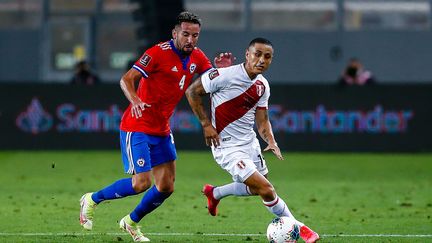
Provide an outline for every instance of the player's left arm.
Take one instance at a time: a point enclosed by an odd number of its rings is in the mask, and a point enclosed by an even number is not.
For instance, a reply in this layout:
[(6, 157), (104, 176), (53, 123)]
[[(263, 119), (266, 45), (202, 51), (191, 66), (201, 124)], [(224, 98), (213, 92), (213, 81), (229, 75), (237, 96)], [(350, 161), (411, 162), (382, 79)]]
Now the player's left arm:
[(268, 112), (267, 109), (258, 109), (256, 110), (255, 119), (258, 131), (261, 137), (268, 145), (264, 150), (264, 151), (268, 151), (270, 150), (276, 155), (278, 159), (282, 160), (284, 159), (278, 146), (273, 133), (271, 124), (268, 116)]

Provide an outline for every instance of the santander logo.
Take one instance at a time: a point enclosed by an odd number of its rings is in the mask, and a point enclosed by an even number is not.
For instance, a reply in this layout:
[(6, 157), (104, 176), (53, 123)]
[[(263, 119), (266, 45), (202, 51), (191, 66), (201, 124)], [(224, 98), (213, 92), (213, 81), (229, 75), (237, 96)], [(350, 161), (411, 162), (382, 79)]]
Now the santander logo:
[(45, 111), (40, 102), (37, 98), (33, 98), (30, 104), (25, 111), (19, 114), (16, 120), (16, 125), (22, 130), (29, 133), (36, 134), (47, 131), (53, 126), (53, 120), (52, 115)]

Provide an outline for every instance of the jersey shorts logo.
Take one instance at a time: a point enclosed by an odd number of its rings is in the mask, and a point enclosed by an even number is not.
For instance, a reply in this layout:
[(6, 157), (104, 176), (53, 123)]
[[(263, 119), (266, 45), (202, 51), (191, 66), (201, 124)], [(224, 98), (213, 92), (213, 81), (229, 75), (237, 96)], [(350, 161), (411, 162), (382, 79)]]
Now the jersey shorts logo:
[(190, 71), (191, 75), (195, 70), (196, 68), (196, 64), (194, 63), (193, 62), (190, 66)]
[(176, 66), (172, 66), (174, 67), (171, 69), (171, 71), (176, 72), (178, 72), (178, 70)]
[(263, 94), (265, 89), (264, 86), (265, 85), (260, 84), (257, 84), (256, 87), (257, 94), (260, 98)]
[(218, 70), (216, 69), (212, 71), (209, 73), (209, 79), (212, 80), (217, 77), (219, 76)]
[(246, 164), (242, 161), (239, 161), (237, 164), (237, 166), (241, 169), (245, 169), (246, 168)]
[(145, 67), (147, 67), (150, 62), (152, 58), (152, 57), (147, 54), (145, 54), (140, 60), (139, 62)]
[(138, 166), (143, 167), (145, 163), (145, 160), (142, 158), (138, 159), (137, 162)]

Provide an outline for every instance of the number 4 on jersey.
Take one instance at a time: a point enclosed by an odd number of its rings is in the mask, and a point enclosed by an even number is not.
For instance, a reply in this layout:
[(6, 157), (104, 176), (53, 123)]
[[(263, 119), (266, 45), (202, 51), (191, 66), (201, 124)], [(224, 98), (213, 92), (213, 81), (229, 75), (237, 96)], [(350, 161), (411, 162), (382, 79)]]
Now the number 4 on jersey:
[(183, 75), (179, 83), (180, 90), (183, 90), (186, 77), (186, 75)]

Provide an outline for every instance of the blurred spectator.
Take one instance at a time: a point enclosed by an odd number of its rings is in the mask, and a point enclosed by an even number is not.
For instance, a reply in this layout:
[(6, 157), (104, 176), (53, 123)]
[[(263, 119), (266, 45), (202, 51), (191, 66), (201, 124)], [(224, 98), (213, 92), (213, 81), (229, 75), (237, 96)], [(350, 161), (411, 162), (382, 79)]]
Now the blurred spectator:
[(89, 64), (85, 61), (84, 60), (79, 62), (78, 62), (75, 67), (75, 72), (71, 79), (70, 83), (72, 84), (83, 85), (94, 85), (100, 83), (100, 81), (99, 77), (95, 74), (91, 72)]
[(371, 72), (365, 69), (364, 69), (363, 65), (359, 60), (355, 58), (351, 58), (347, 65), (338, 81), (339, 84), (344, 86), (346, 85), (350, 86), (355, 85), (360, 86), (367, 85), (375, 83), (375, 80)]

